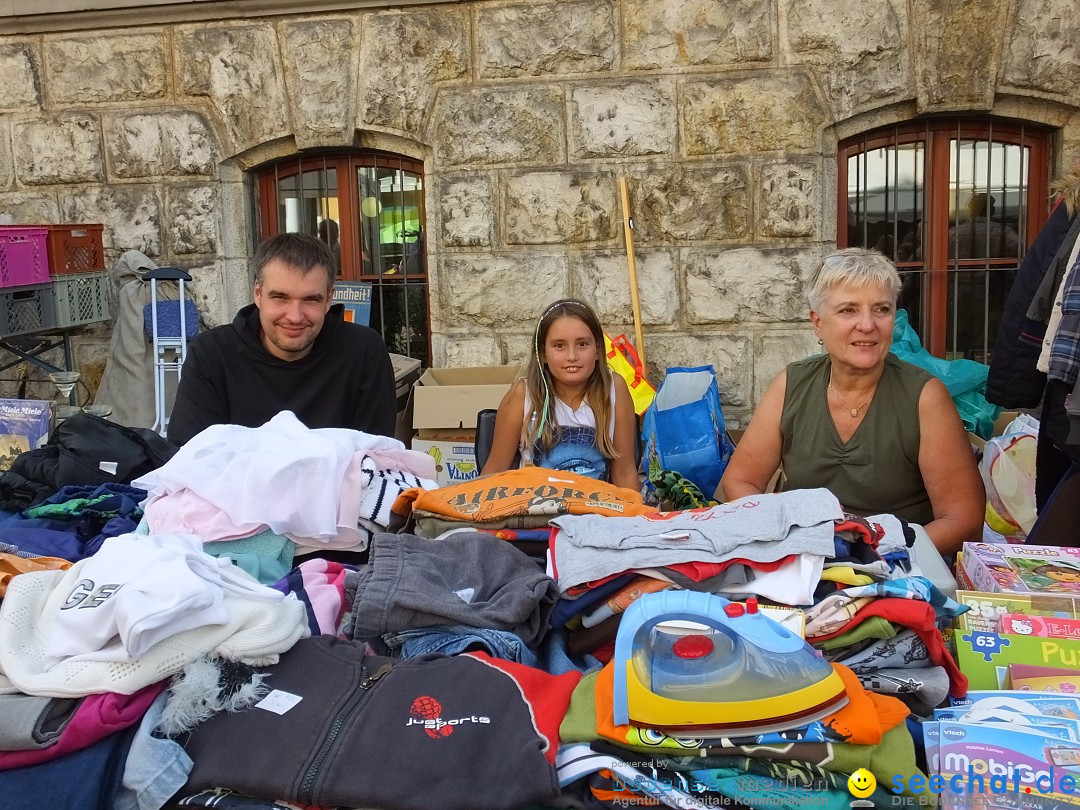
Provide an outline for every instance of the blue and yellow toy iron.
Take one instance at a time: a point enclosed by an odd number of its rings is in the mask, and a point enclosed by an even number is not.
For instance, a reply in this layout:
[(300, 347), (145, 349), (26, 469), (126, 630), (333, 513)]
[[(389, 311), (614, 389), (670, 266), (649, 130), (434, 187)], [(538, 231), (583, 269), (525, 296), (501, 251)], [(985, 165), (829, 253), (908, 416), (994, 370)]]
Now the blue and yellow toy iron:
[(712, 594), (671, 590), (642, 596), (627, 609), (619, 626), (614, 657), (614, 722), (657, 729), (674, 736), (713, 737), (753, 735), (796, 728), (834, 713), (848, 703), (843, 682), (837, 673), (803, 639), (759, 612), (755, 598), (748, 599), (745, 606)]

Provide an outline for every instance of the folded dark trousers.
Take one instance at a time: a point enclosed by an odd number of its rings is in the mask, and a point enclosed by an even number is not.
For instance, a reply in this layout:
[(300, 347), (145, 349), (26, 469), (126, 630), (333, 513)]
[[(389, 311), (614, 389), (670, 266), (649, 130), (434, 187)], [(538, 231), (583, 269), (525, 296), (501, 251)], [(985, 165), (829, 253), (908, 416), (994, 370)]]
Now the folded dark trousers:
[(388, 633), (420, 628), (453, 625), (506, 630), (517, 634), (527, 645), (535, 647), (543, 638), (558, 596), (557, 584), (538, 567), (537, 563), (506, 541), (479, 532), (462, 532), (437, 541), (408, 534), (376, 534), (372, 540), (368, 565), (346, 577), (346, 593), (352, 597), (352, 607), (343, 627), (344, 634), (351, 639), (370, 639)]

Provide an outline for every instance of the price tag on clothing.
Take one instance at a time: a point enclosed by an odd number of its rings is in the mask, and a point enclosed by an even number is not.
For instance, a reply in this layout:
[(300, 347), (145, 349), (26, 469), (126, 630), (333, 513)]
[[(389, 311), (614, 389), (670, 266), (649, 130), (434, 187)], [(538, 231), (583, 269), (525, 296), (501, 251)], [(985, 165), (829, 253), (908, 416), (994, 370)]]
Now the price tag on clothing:
[(302, 700), (301, 696), (278, 690), (272, 690), (267, 696), (255, 704), (256, 707), (282, 715), (298, 704)]

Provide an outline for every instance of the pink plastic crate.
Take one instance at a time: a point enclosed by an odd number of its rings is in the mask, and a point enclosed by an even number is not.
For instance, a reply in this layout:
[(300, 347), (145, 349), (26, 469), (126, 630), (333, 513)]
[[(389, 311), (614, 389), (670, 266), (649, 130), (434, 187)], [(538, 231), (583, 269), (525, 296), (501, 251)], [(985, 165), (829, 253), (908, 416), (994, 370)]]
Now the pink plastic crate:
[(49, 283), (50, 279), (46, 242), (47, 228), (10, 226), (0, 226), (0, 288)]

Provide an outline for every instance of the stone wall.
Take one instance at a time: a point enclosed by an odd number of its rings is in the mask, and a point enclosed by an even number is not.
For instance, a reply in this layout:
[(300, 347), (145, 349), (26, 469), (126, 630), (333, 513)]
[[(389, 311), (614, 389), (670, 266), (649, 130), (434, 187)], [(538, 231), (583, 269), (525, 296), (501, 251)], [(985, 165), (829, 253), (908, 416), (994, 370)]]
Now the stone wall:
[[(1080, 154), (1080, 5), (1073, 0), (988, 0), (981, 4), (914, 0), (563, 0), (545, 3), (480, 0), (468, 3), (81, 31), (73, 14), (71, 32), (0, 36), (0, 212), (20, 221), (103, 221), (109, 258), (135, 247), (159, 262), (193, 267), (197, 299), (209, 322), (220, 323), (250, 298), (248, 262), (255, 240), (249, 168), (300, 149), (362, 144), (425, 160), (432, 329), (436, 363), (450, 365), (516, 362), (525, 357), (535, 316), (544, 303), (570, 293), (594, 301), (609, 332), (633, 332), (617, 181), (629, 178), (647, 355), (651, 367), (713, 363), (733, 422), (743, 421), (782, 364), (816, 349), (806, 322), (802, 283), (811, 261), (835, 243), (836, 143), (845, 136), (926, 113), (953, 112), (1010, 116), (1058, 128), (1055, 162)], [(99, 372), (109, 331), (100, 327), (80, 337), (77, 360), (92, 381)]]

